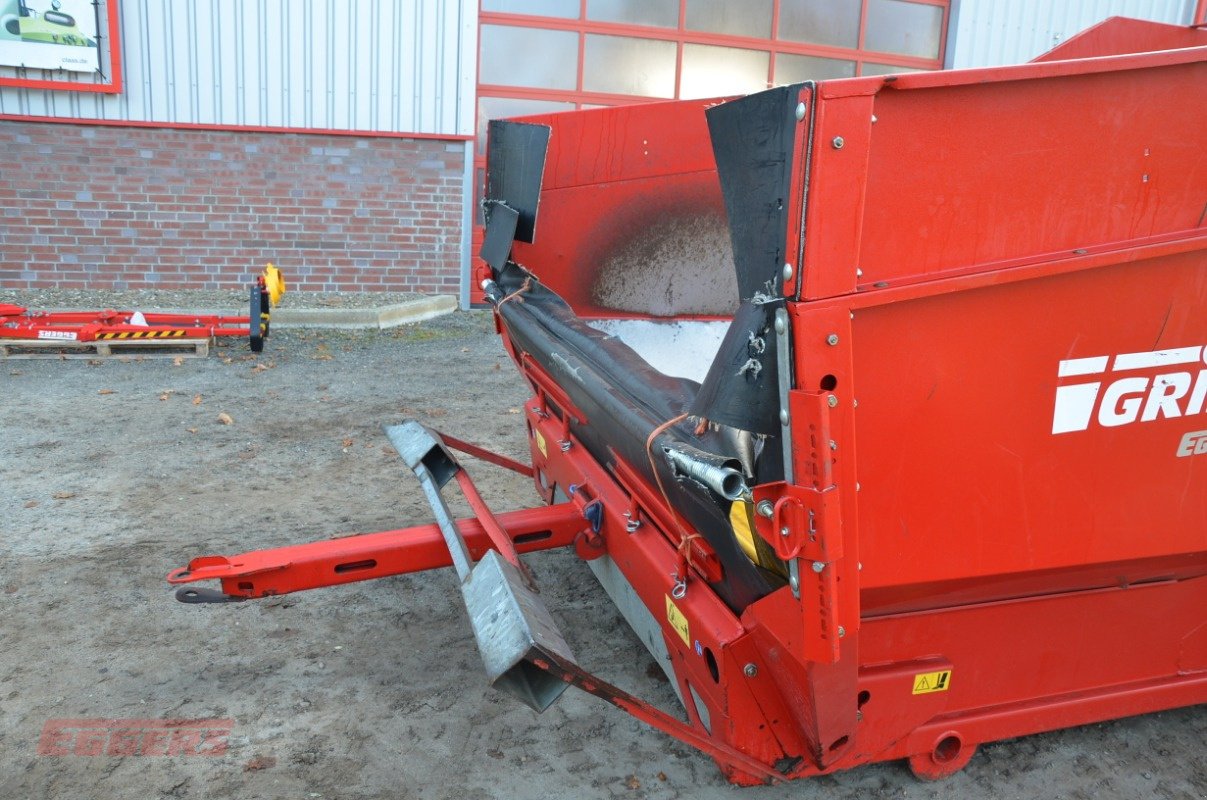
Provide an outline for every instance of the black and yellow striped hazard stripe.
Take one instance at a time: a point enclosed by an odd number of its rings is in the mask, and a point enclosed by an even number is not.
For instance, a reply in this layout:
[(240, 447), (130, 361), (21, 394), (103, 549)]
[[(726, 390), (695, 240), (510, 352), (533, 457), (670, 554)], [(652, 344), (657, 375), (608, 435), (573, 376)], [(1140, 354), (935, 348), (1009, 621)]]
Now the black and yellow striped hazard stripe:
[(187, 334), (187, 330), (148, 330), (146, 331), (133, 331), (98, 333), (96, 339), (108, 340), (135, 339), (170, 338), (182, 338)]

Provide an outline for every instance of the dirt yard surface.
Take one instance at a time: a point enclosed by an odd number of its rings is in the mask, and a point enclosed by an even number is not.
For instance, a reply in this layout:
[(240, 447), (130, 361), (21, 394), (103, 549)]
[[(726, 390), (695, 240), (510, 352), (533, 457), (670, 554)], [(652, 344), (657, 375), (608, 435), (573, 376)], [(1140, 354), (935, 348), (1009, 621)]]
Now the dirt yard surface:
[[(737, 790), (725, 784), (711, 761), (584, 694), (571, 691), (541, 717), (487, 687), (452, 572), (443, 571), (232, 605), (184, 605), (174, 601), (163, 575), (196, 555), (239, 551), (429, 522), (429, 511), (380, 427), (412, 417), (519, 458), (527, 458), (520, 407), (526, 393), (484, 314), (458, 314), (413, 327), (361, 334), (282, 333), (255, 359), (241, 344), (220, 348), (206, 360), (4, 361), (0, 376), (0, 799), (33, 798), (743, 798), (1207, 798), (1207, 706), (985, 746), (963, 773), (939, 784), (922, 784), (896, 762), (787, 786)], [(563, 550), (528, 557), (552, 611), (585, 665), (666, 709), (675, 705), (672, 691), (581, 562)], [(235, 721), (223, 756), (38, 755), (38, 744), (48, 719), (225, 719)], [(527, 479), (466, 459), (486, 498), (500, 511), (525, 506), (536, 498)]]

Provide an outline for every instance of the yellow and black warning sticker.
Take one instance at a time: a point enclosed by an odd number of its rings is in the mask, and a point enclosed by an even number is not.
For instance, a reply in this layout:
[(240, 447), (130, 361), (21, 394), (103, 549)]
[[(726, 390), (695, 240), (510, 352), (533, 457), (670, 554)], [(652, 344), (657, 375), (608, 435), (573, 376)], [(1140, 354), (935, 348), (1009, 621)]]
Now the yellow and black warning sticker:
[(914, 676), (912, 692), (914, 695), (946, 691), (950, 688), (951, 669), (918, 674)]
[(547, 447), (545, 439), (539, 430), (533, 429), (533, 431), (536, 444), (538, 449), (543, 456), (547, 457)]
[(103, 332), (96, 335), (96, 339), (109, 340), (136, 339), (169, 338), (180, 338), (186, 336), (187, 330), (147, 330), (143, 331)]
[(670, 596), (667, 594), (666, 599), (667, 619), (671, 626), (679, 635), (685, 644), (690, 647), (691, 645), (690, 629), (688, 620), (678, 608)]

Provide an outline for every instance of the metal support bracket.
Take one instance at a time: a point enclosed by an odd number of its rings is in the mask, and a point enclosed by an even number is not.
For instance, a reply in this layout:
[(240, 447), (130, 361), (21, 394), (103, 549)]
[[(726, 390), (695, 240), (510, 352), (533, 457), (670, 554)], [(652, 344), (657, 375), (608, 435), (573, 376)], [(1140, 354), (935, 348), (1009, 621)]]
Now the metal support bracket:
[[(505, 542), (495, 542), (499, 550), (490, 550), (474, 565), (465, 542), (441, 494), (441, 488), (456, 476), (464, 491), (469, 482), (453, 456), (438, 437), (418, 422), (409, 421), (385, 429), (387, 436), (418, 479), (450, 551), (477, 644), (491, 684), (510, 693), (538, 712), (546, 710), (569, 685), (540, 667), (535, 662), (574, 662), (573, 655), (548, 611), (523, 574), (513, 545), (501, 528), (497, 528)], [(488, 533), (494, 527), (489, 510), (483, 505), (474, 508)], [(471, 505), (479, 506), (481, 498), (471, 498)]]
[(755, 515), (755, 530), (789, 566), (793, 594), (800, 602), (803, 630), (801, 655), (807, 660), (819, 663), (834, 663), (840, 656), (840, 640), (846, 635), (838, 620), (839, 593), (836, 562), (843, 556), (843, 536), (840, 492), (835, 482), (833, 451), (836, 445), (832, 437), (830, 419), (835, 400), (831, 392), (786, 391), (785, 418), (791, 420), (794, 445), (793, 467), (787, 480), (755, 487), (753, 493), (755, 508), (761, 511)]

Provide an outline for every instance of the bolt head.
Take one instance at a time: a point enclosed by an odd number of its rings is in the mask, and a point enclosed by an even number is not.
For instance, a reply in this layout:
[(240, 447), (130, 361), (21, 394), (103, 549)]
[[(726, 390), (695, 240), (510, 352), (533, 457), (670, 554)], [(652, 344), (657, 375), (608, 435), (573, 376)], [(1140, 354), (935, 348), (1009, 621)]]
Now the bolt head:
[(794, 272), (793, 266), (789, 263), (785, 263), (782, 269), (782, 276), (784, 281), (788, 281), (792, 279)]
[(802, 102), (798, 103), (795, 109), (795, 119), (799, 121), (803, 120), (806, 112), (806, 105)]
[(837, 334), (831, 332), (826, 339), (826, 343), (830, 346), (836, 346), (839, 342), (839, 338)]
[(833, 137), (832, 143), (833, 149), (840, 150), (844, 147), (845, 143), (844, 139), (840, 136)]
[(779, 418), (781, 425), (788, 426), (790, 418), (787, 409), (782, 409), (779, 414)]
[(829, 447), (832, 451), (836, 451), (838, 448), (837, 442), (834, 440), (830, 440), (829, 443)]
[(837, 633), (839, 638), (844, 638), (846, 634), (844, 626), (838, 626)]
[(833, 408), (838, 405), (838, 401), (837, 397), (833, 395), (829, 395), (827, 398), (827, 403), (829, 407)]
[(774, 508), (774, 504), (769, 500), (764, 499), (759, 502), (756, 507), (756, 510), (759, 515), (768, 518), (773, 517)]
[(781, 335), (785, 333), (786, 327), (783, 317), (777, 317), (774, 324), (775, 329), (776, 333)]
[(816, 573), (820, 573), (824, 571), (825, 567), (826, 566), (824, 562), (814, 561), (811, 566), (812, 570)]
[(758, 673), (758, 669), (756, 665), (752, 663), (747, 663), (744, 667), (743, 672), (745, 676), (751, 678), (755, 677)]
[(780, 528), (780, 533), (782, 537), (788, 537), (791, 532), (789, 527), (785, 526)]

